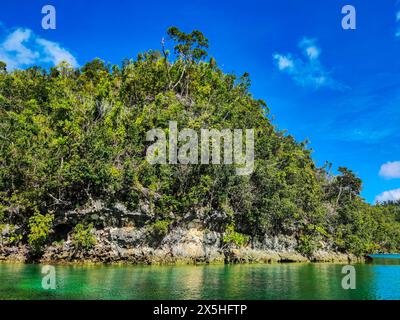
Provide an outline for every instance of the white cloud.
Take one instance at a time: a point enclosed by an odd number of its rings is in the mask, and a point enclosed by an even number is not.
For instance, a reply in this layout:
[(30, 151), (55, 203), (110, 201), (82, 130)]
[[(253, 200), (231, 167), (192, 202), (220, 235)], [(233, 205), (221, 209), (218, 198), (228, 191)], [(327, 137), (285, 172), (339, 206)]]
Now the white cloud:
[(30, 39), (32, 34), (31, 30), (27, 29), (17, 29), (6, 38), (1, 47), (4, 52), (4, 54), (8, 55), (13, 59), (12, 64), (22, 64), (26, 65), (34, 63), (39, 56), (38, 52), (32, 50), (25, 46), (25, 43)]
[(52, 42), (41, 38), (37, 38), (39, 39), (36, 39), (36, 43), (42, 46), (45, 54), (45, 56), (44, 60), (49, 61), (51, 61), (54, 65), (58, 65), (61, 62), (65, 61), (72, 65), (72, 66), (77, 68), (78, 64), (74, 56), (69, 52), (65, 49), (61, 47), (58, 43)]
[(317, 45), (317, 39), (303, 38), (298, 44), (298, 45), (302, 52), (303, 58), (290, 53), (286, 54), (277, 53), (272, 56), (279, 71), (286, 73), (298, 84), (305, 87), (308, 86), (317, 89), (323, 87), (328, 87), (332, 89), (338, 89), (340, 90), (345, 88), (344, 86), (333, 79), (330, 74), (321, 63), (319, 59), (322, 50)]
[(304, 54), (311, 60), (313, 60), (318, 59), (321, 51), (319, 47), (316, 46), (316, 39), (303, 38), (300, 42), (299, 45), (300, 48), (303, 49)]
[(396, 33), (396, 37), (400, 37), (400, 9), (396, 14), (397, 29)]
[(392, 162), (388, 162), (382, 165), (380, 169), (379, 174), (380, 176), (385, 178), (388, 179), (400, 178), (400, 161), (396, 161)]
[(4, 40), (0, 44), (0, 61), (6, 62), (8, 70), (12, 70), (36, 65), (49, 64), (56, 65), (63, 61), (70, 63), (73, 67), (77, 67), (78, 64), (75, 58), (70, 52), (63, 48), (57, 43), (36, 36), (31, 29), (19, 28), (11, 32), (7, 32)]
[(379, 202), (379, 203), (391, 201), (396, 201), (400, 200), (400, 189), (395, 189), (393, 190), (385, 191), (379, 195), (375, 197), (375, 202)]
[(293, 69), (294, 65), (294, 63), (290, 56), (283, 56), (279, 54), (275, 54), (273, 58), (277, 60), (277, 63), (279, 70), (292, 69)]

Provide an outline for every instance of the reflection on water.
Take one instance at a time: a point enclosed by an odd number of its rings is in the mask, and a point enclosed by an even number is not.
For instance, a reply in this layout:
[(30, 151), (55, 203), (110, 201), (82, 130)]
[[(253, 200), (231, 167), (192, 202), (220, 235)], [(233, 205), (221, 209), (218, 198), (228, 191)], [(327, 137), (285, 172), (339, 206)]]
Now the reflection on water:
[(0, 264), (0, 299), (7, 299), (400, 299), (400, 260), (388, 262), (378, 258), (372, 263), (355, 265), (356, 273), (356, 290), (345, 290), (340, 286), (343, 276), (341, 272), (343, 265), (337, 264), (298, 264), (187, 266), (56, 266), (57, 290), (43, 290), (41, 284), (42, 278), (41, 265)]

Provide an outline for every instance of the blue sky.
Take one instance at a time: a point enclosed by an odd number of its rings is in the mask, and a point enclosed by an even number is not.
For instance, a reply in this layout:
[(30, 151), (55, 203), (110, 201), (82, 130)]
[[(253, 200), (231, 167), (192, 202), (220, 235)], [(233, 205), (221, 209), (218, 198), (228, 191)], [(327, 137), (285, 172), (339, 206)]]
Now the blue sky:
[[(78, 66), (96, 57), (112, 63), (119, 63), (125, 58), (136, 57), (137, 53), (150, 49), (158, 49), (167, 28), (174, 25), (186, 31), (199, 28), (209, 39), (211, 53), (225, 72), (233, 72), (239, 75), (246, 71), (250, 73), (252, 81), (251, 90), (255, 97), (265, 99), (279, 129), (286, 129), (299, 140), (309, 139), (315, 161), (320, 166), (327, 160), (333, 163), (333, 167), (346, 166), (355, 171), (364, 181), (363, 196), (370, 202), (400, 198), (400, 133), (398, 129), (400, 121), (400, 4), (394, 1), (322, 1), (318, 0), (298, 1), (207, 1), (140, 1), (116, 0), (112, 1), (20, 0), (3, 0), (0, 15), (0, 60), (5, 60), (14, 68), (25, 68), (33, 64), (48, 66), (65, 59)], [(41, 28), (42, 7), (48, 4), (54, 5), (57, 11), (56, 30), (45, 30)], [(341, 9), (347, 3), (356, 8), (356, 30), (343, 30), (341, 24), (342, 16)]]

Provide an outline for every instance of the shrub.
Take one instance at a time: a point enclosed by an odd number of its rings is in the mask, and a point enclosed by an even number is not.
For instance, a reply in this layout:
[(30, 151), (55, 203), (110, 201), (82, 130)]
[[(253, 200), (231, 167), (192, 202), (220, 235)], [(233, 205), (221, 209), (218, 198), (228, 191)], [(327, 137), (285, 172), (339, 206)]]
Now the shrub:
[(29, 218), (29, 229), (28, 242), (32, 247), (36, 251), (40, 251), (44, 245), (48, 240), (54, 218), (54, 215), (51, 214), (43, 215), (39, 213), (35, 213), (32, 217)]
[(233, 245), (237, 247), (241, 247), (248, 243), (249, 239), (249, 236), (243, 234), (236, 231), (233, 224), (229, 224), (231, 225), (228, 225), (225, 231), (225, 233), (223, 237), (223, 242), (226, 244)]
[(168, 233), (169, 226), (171, 222), (169, 221), (171, 220), (159, 220), (157, 221), (151, 225), (149, 229), (150, 233), (155, 239), (160, 240), (165, 237)]
[(91, 249), (97, 242), (95, 235), (93, 233), (93, 224), (91, 223), (86, 228), (83, 224), (79, 223), (75, 227), (73, 231), (72, 238), (72, 243), (75, 248), (79, 250), (86, 250), (84, 251)]
[(311, 255), (318, 247), (318, 240), (317, 240), (315, 235), (307, 234), (300, 236), (298, 242), (297, 248), (298, 252), (299, 252), (305, 255)]

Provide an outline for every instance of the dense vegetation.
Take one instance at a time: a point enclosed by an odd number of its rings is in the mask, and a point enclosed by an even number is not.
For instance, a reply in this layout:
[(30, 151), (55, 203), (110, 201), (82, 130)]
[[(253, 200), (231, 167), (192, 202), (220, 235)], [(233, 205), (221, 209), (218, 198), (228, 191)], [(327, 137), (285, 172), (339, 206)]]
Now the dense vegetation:
[[(189, 213), (196, 215), (201, 213), (206, 227), (226, 230), (224, 241), (242, 245), (265, 235), (292, 235), (296, 237), (299, 251), (308, 254), (318, 248), (322, 242), (331, 243), (333, 250), (356, 253), (398, 251), (400, 246), (400, 209), (397, 203), (372, 206), (364, 202), (360, 195), (362, 184), (350, 169), (340, 168), (337, 176), (332, 175), (328, 165), (323, 168), (316, 167), (305, 142), (298, 143), (291, 135), (276, 129), (269, 119), (269, 110), (264, 101), (254, 99), (249, 91), (250, 82), (248, 73), (240, 77), (223, 73), (214, 59), (207, 57), (208, 40), (197, 30), (187, 35), (176, 28), (170, 28), (167, 33), (174, 44), (171, 51), (167, 50), (164, 40), (160, 51), (149, 51), (138, 55), (137, 59), (124, 61), (121, 66), (111, 66), (97, 59), (76, 70), (64, 63), (47, 71), (37, 67), (8, 72), (4, 63), (0, 67), (0, 228), (14, 228), (20, 226), (13, 236), (0, 241), (11, 243), (25, 242), (36, 248), (44, 245), (52, 228), (52, 221), (57, 214), (89, 203), (95, 199), (101, 199), (109, 203), (119, 201), (134, 211), (143, 201), (149, 203), (153, 218), (150, 222), (155, 235), (162, 238), (168, 231), (169, 225), (178, 223)], [(152, 165), (146, 161), (146, 149), (152, 143), (146, 142), (146, 131), (155, 128), (167, 128), (170, 120), (178, 121), (179, 128), (233, 128), (255, 128), (255, 170), (250, 176), (237, 176), (234, 165)], [(94, 244), (89, 226), (77, 225), (73, 239), (76, 247), (86, 247)], [(216, 212), (223, 212), (228, 218), (221, 224), (215, 226), (209, 218)]]

